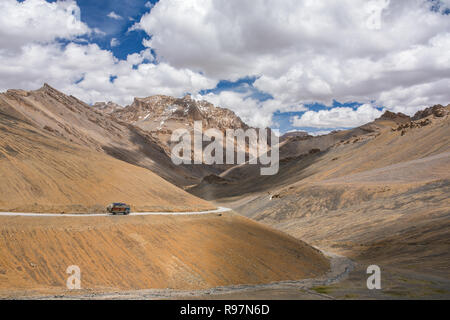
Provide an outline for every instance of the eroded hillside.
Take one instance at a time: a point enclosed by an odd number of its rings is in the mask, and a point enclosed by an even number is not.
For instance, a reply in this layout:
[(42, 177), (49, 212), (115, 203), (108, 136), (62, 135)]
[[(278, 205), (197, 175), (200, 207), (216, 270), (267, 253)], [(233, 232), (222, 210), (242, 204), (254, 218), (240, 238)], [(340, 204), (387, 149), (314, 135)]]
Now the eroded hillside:
[[(220, 183), (211, 179), (191, 189), (193, 193), (232, 207), (241, 214), (275, 227), (323, 249), (349, 256), (361, 264), (356, 277), (352, 276), (361, 289), (358, 293), (364, 292), (365, 265), (376, 264), (381, 266), (383, 270), (395, 270), (395, 281), (389, 284), (391, 292), (409, 296), (414, 289), (403, 287), (410, 281), (417, 287), (422, 283), (444, 283), (450, 276), (448, 266), (450, 262), (450, 147), (450, 107), (436, 106), (417, 113), (413, 118), (389, 113), (374, 122), (357, 129), (334, 133), (315, 140), (323, 144), (324, 148), (314, 147), (311, 141), (302, 137), (285, 141), (281, 149), (280, 171), (277, 175), (269, 177), (258, 176), (255, 166), (244, 165), (233, 168), (220, 176)], [(418, 296), (432, 294), (432, 287), (425, 285)], [(355, 286), (354, 281), (346, 290)]]
[(172, 163), (170, 156), (170, 151), (148, 132), (144, 131), (138, 127), (118, 120), (100, 111), (101, 109), (92, 107), (72, 96), (65, 95), (46, 84), (41, 89), (33, 91), (11, 90), (0, 94), (0, 110), (5, 114), (24, 121), (39, 130), (45, 130), (49, 135), (60, 138), (72, 143), (106, 154), (115, 158), (150, 170), (172, 183), (180, 186), (194, 183), (207, 174), (218, 170), (210, 170), (206, 167), (185, 168), (183, 165), (177, 166)]
[(25, 217), (0, 217), (0, 296), (66, 293), (66, 268), (71, 265), (78, 265), (82, 273), (82, 289), (89, 293), (107, 291), (148, 289), (152, 288), (199, 289), (228, 285), (269, 283), (274, 281), (313, 278), (329, 271), (329, 263), (322, 253), (301, 241), (233, 213), (227, 213), (222, 215), (212, 214), (196, 216), (140, 216), (118, 217), (57, 217), (53, 218)]
[(113, 158), (101, 152), (94, 151), (53, 135), (46, 130), (39, 130), (35, 126), (6, 114), (0, 111), (0, 180), (0, 211), (45, 212), (75, 212), (79, 213), (96, 212), (104, 212), (107, 205), (112, 202), (122, 201), (130, 204), (135, 211), (191, 211), (212, 209), (214, 206), (185, 192), (148, 170)]

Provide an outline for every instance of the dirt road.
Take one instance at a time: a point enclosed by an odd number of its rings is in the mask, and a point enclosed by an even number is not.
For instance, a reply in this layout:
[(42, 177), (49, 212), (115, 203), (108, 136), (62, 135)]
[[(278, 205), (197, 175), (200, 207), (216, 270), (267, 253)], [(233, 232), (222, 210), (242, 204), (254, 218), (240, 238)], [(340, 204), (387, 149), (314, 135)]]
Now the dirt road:
[[(0, 212), (0, 216), (15, 216), (38, 217), (80, 217), (89, 217), (108, 216), (112, 216), (109, 214), (102, 213), (94, 214), (59, 214), (37, 213), (28, 213), (6, 212)], [(137, 216), (158, 215), (197, 215), (215, 213), (221, 213), (231, 211), (231, 209), (223, 207), (219, 207), (218, 209), (214, 210), (204, 211), (182, 212), (140, 212), (130, 213), (129, 216)]]

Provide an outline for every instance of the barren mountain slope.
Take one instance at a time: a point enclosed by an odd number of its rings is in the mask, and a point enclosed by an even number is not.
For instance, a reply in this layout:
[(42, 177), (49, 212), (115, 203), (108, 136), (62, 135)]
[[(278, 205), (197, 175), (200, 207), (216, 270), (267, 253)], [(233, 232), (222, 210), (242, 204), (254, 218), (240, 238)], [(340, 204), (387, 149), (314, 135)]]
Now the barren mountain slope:
[[(323, 249), (349, 256), (361, 264), (356, 280), (363, 291), (365, 272), (363, 265), (378, 264), (386, 273), (395, 270), (396, 280), (390, 284), (393, 293), (397, 292), (393, 287), (402, 286), (410, 280), (417, 287), (422, 281), (446, 284), (444, 291), (450, 293), (450, 197), (450, 120), (448, 105), (437, 113), (423, 112), (425, 117), (400, 122), (389, 119), (380, 119), (371, 124), (376, 130), (372, 132), (340, 141), (326, 150), (282, 160), (279, 174), (271, 177), (261, 177), (246, 168), (241, 168), (243, 179), (230, 178), (224, 173), (222, 183), (204, 183), (192, 189), (193, 193), (198, 194), (235, 208), (237, 212), (280, 229)], [(400, 294), (410, 294), (413, 290), (400, 289)]]
[(117, 109), (111, 114), (115, 117), (120, 120), (137, 126), (145, 130), (156, 134), (161, 141), (167, 143), (170, 138), (170, 134), (175, 130), (180, 128), (192, 130), (194, 125), (194, 121), (201, 121), (204, 129), (214, 128), (224, 132), (227, 129), (247, 129), (248, 127), (241, 119), (228, 109), (216, 107), (210, 103), (203, 101), (198, 101), (194, 100), (188, 95), (181, 99), (160, 95), (143, 98), (136, 98), (132, 104), (122, 109)]
[(108, 203), (122, 201), (132, 205), (132, 210), (145, 211), (191, 211), (212, 209), (212, 205), (185, 192), (148, 170), (113, 158), (103, 153), (94, 151), (53, 135), (46, 130), (41, 130), (23, 121), (0, 112), (0, 180), (0, 211), (45, 212), (103, 212)]
[[(340, 131), (324, 136), (305, 138), (294, 138), (280, 143), (280, 169), (277, 175), (271, 176), (261, 176), (259, 166), (247, 164), (236, 166), (220, 174), (220, 183), (212, 183), (205, 181), (196, 186), (189, 188), (190, 192), (206, 199), (218, 199), (273, 190), (296, 183), (302, 183), (333, 178), (372, 169), (379, 168), (397, 163), (416, 159), (448, 151), (450, 147), (449, 138), (449, 116), (437, 117), (430, 115), (425, 118), (407, 123), (403, 117), (395, 118), (388, 112), (389, 120), (384, 117), (358, 128), (344, 131)], [(448, 105), (444, 110), (450, 110)]]
[(71, 96), (66, 95), (45, 84), (41, 89), (33, 91), (11, 90), (0, 94), (0, 110), (4, 113), (26, 121), (38, 129), (45, 129), (49, 134), (97, 151), (102, 152), (121, 160), (149, 169), (169, 181), (178, 185), (192, 184), (204, 175), (203, 171), (188, 169), (182, 166), (174, 166), (170, 158), (170, 153), (162, 147), (157, 139), (150, 134), (141, 130), (137, 127), (121, 122)]
[(82, 288), (88, 293), (107, 291), (147, 289), (154, 288), (201, 289), (234, 284), (256, 284), (284, 280), (293, 280), (316, 277), (330, 270), (328, 260), (317, 250), (294, 238), (232, 213), (212, 214), (197, 216), (144, 216), (114, 217), (54, 217), (47, 218), (25, 217), (0, 217), (0, 296), (9, 296), (64, 292), (67, 278), (66, 267), (77, 264), (81, 270)]
[[(201, 122), (203, 132), (206, 136), (208, 129), (215, 129), (225, 135), (227, 129), (239, 129), (246, 130), (250, 127), (244, 123), (235, 113), (228, 109), (217, 107), (206, 101), (199, 101), (192, 99), (189, 94), (182, 98), (177, 98), (161, 95), (158, 95), (145, 98), (136, 98), (132, 104), (124, 108), (116, 108), (114, 112), (110, 112), (111, 116), (122, 122), (128, 123), (141, 129), (149, 133), (157, 139), (162, 148), (169, 154), (174, 142), (170, 141), (173, 132), (178, 129), (187, 130), (191, 135), (191, 139), (193, 139), (194, 127), (194, 122)], [(211, 174), (218, 174), (229, 168), (231, 165), (223, 165), (215, 164), (213, 165), (204, 165), (186, 166), (191, 170), (202, 170), (202, 177)], [(228, 143), (233, 144), (236, 150), (241, 147), (232, 139), (224, 139), (224, 146)], [(104, 112), (109, 112), (104, 103), (96, 105)], [(253, 151), (246, 148), (244, 152), (252, 154)], [(206, 146), (208, 142), (202, 144)]]
[(110, 102), (99, 102), (95, 103), (92, 107), (96, 110), (106, 114), (110, 114), (117, 110), (122, 109), (123, 107), (113, 102), (109, 101)]

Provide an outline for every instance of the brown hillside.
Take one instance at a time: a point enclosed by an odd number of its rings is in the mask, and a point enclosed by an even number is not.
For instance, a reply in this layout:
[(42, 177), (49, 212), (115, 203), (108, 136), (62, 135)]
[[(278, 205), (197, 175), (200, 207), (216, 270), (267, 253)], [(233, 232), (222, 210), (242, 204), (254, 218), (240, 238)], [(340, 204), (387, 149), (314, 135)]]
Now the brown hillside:
[[(350, 256), (362, 265), (350, 286), (362, 286), (361, 292), (366, 292), (364, 267), (374, 263), (381, 267), (387, 278), (388, 270), (401, 278), (393, 286), (404, 287), (404, 278), (430, 279), (436, 277), (433, 281), (444, 283), (450, 279), (450, 198), (450, 125), (449, 106), (443, 108), (439, 106), (420, 113), (417, 120), (379, 119), (369, 124), (372, 130), (349, 135), (345, 132), (339, 132), (318, 141), (333, 140), (338, 141), (314, 154), (306, 152), (296, 156), (282, 158), (278, 175), (262, 177), (250, 166), (244, 165), (221, 176), (226, 183), (203, 183), (191, 189), (193, 193), (235, 208), (237, 212), (277, 228), (322, 249)], [(294, 151), (315, 147), (310, 142), (287, 140), (283, 150)], [(346, 139), (336, 139), (335, 135), (347, 135)], [(415, 290), (410, 288), (403, 294), (409, 294)]]
[[(258, 165), (250, 165), (246, 164), (233, 167), (219, 175), (229, 183), (216, 184), (202, 183), (190, 188), (190, 192), (206, 199), (212, 200), (261, 192), (275, 190), (291, 184), (298, 184), (335, 178), (392, 165), (394, 164), (422, 158), (450, 151), (450, 116), (436, 117), (432, 115), (427, 118), (411, 122), (400, 124), (392, 120), (384, 120), (380, 119), (355, 129), (340, 131), (327, 135), (298, 140), (293, 138), (282, 143), (280, 149), (280, 169), (277, 175), (271, 176), (260, 176)], [(450, 110), (450, 105), (445, 109)]]
[(107, 204), (119, 201), (129, 203), (134, 211), (192, 211), (213, 209), (212, 205), (183, 191), (146, 169), (129, 164), (106, 155), (67, 141), (65, 139), (53, 136), (45, 130), (40, 130), (29, 124), (0, 112), (0, 180), (0, 211), (45, 212), (78, 212), (82, 213), (104, 211)]
[(81, 268), (82, 288), (86, 290), (105, 291), (147, 289), (152, 288), (199, 289), (238, 284), (255, 284), (315, 277), (324, 274), (329, 268), (329, 262), (319, 251), (296, 239), (232, 213), (220, 215), (214, 214), (192, 216), (66, 217), (0, 217), (0, 296), (12, 296), (36, 293), (52, 293), (64, 291), (67, 277), (66, 268), (70, 265), (77, 265)]
[(186, 168), (182, 166), (176, 166), (172, 163), (169, 150), (160, 144), (159, 140), (135, 126), (116, 120), (108, 115), (100, 112), (98, 108), (92, 107), (72, 96), (67, 95), (45, 84), (42, 88), (33, 91), (11, 90), (0, 94), (0, 110), (5, 114), (27, 122), (36, 129), (45, 131), (50, 135), (92, 150), (101, 152), (128, 163), (146, 168), (172, 183), (179, 185), (188, 185), (194, 183), (203, 177), (204, 171), (209, 172), (205, 167), (199, 168)]

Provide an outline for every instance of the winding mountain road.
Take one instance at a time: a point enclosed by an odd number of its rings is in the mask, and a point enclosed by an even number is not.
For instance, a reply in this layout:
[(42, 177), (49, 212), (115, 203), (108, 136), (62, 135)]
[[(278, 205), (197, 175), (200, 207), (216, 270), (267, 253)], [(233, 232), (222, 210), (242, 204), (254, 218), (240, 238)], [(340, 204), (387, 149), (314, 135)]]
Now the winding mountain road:
[[(55, 214), (47, 213), (27, 213), (5, 212), (0, 212), (0, 216), (13, 216), (36, 217), (76, 217), (80, 218), (91, 217), (97, 217), (99, 216), (110, 217), (114, 215), (104, 213), (92, 214), (59, 214), (53, 213)], [(131, 213), (127, 216), (137, 216), (158, 215), (198, 215), (214, 213), (219, 213), (231, 211), (231, 208), (219, 207), (215, 210), (205, 211), (183, 212), (141, 212)]]

